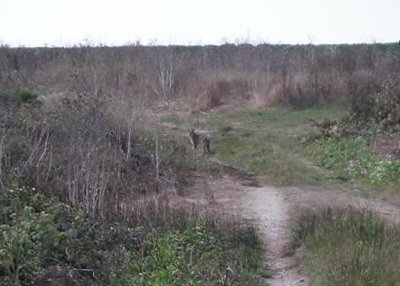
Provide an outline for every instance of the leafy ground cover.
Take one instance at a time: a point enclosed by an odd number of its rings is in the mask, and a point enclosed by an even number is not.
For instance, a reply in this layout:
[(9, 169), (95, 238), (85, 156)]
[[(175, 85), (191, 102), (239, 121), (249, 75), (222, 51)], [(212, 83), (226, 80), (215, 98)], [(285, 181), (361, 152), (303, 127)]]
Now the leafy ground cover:
[(365, 187), (374, 188), (385, 187), (398, 184), (400, 181), (400, 161), (372, 153), (370, 148), (367, 143), (362, 137), (348, 138), (334, 136), (334, 137), (318, 140), (310, 145), (308, 148), (311, 155), (314, 159), (317, 162), (323, 167), (333, 171), (344, 180), (359, 179)]
[(154, 212), (150, 223), (135, 226), (119, 223), (95, 222), (84, 216), (83, 212), (59, 201), (54, 197), (45, 196), (31, 188), (15, 186), (13, 188), (3, 189), (0, 194), (0, 284), (5, 285), (45, 285), (50, 278), (54, 283), (75, 285), (220, 285), (225, 278), (231, 285), (253, 285), (254, 281), (264, 273), (261, 267), (263, 256), (260, 242), (254, 229), (249, 226), (241, 226), (235, 223), (218, 219), (164, 209), (162, 220), (161, 213)]

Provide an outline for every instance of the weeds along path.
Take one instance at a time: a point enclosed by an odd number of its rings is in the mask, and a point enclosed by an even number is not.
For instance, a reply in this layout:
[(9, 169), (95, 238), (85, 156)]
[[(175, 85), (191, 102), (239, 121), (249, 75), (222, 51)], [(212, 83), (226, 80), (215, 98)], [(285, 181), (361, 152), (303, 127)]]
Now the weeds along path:
[[(233, 166), (226, 164), (212, 156), (206, 159), (211, 161), (227, 171), (228, 175), (216, 175), (205, 172), (194, 172), (193, 177), (193, 190), (183, 197), (181, 202), (199, 205), (217, 213), (225, 213), (236, 216), (241, 220), (249, 221), (257, 227), (265, 244), (265, 254), (270, 276), (266, 281), (268, 285), (275, 286), (309, 285), (307, 277), (298, 273), (296, 256), (290, 253), (288, 248), (291, 237), (290, 231), (292, 219), (296, 217), (296, 213), (303, 210), (318, 209), (322, 207), (341, 207), (350, 206), (358, 208), (369, 208), (385, 219), (391, 222), (400, 224), (400, 209), (390, 204), (376, 199), (361, 197), (358, 193), (351, 191), (327, 189), (321, 187), (317, 190), (307, 190), (297, 187), (276, 187), (263, 183), (261, 179)], [(168, 132), (177, 136), (187, 136), (187, 131), (175, 125), (166, 127)]]
[(236, 216), (239, 221), (249, 222), (257, 228), (261, 238), (264, 242), (266, 263), (268, 267), (270, 277), (265, 281), (271, 286), (307, 285), (307, 279), (298, 273), (296, 267), (296, 260), (294, 256), (288, 254), (287, 248), (290, 238), (290, 210), (292, 206), (287, 194), (284, 191), (271, 186), (262, 186), (256, 177), (246, 174), (236, 170), (236, 175), (222, 176), (208, 176), (204, 174), (196, 174), (193, 189), (183, 200), (192, 204), (203, 206), (213, 212), (226, 214)]

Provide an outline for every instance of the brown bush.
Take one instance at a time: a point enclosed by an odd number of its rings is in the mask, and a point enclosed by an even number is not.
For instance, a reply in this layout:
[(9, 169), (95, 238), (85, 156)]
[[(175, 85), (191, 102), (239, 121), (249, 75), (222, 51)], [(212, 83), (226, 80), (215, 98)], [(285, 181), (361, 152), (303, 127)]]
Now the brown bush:
[(200, 103), (201, 108), (206, 109), (211, 109), (220, 106), (224, 104), (232, 104), (240, 102), (244, 100), (249, 100), (251, 97), (251, 89), (249, 84), (247, 80), (239, 78), (234, 78), (230, 80), (225, 79), (217, 80), (211, 83), (201, 95), (202, 99)]
[(400, 125), (400, 80), (396, 77), (386, 71), (385, 72), (371, 71), (361, 71), (353, 74), (348, 81), (348, 88), (351, 95), (351, 105), (352, 119), (362, 124), (367, 123), (377, 124), (383, 130)]
[(209, 109), (222, 105), (225, 99), (229, 97), (231, 93), (231, 83), (225, 80), (221, 80), (212, 83), (208, 86), (205, 92), (206, 102), (206, 107)]

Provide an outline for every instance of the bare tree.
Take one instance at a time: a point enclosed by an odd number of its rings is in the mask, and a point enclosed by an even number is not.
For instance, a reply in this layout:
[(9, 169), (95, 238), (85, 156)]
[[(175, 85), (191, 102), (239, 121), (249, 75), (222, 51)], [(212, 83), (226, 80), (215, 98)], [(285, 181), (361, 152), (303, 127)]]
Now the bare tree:
[(169, 102), (174, 98), (175, 94), (175, 87), (176, 65), (176, 60), (173, 51), (168, 51), (164, 53), (160, 52), (158, 56), (158, 64), (156, 82), (152, 86), (153, 91), (158, 97), (163, 99), (165, 102)]

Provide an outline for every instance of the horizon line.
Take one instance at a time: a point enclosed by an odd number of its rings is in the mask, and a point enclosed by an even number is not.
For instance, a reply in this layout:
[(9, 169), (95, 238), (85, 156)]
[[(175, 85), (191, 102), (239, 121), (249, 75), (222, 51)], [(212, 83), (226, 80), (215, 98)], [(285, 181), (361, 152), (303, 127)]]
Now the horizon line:
[(39, 48), (104, 48), (108, 47), (110, 48), (133, 47), (204, 47), (220, 47), (229, 45), (230, 46), (250, 46), (254, 47), (263, 46), (330, 46), (345, 46), (368, 45), (399, 45), (400, 48), (400, 41), (391, 41), (355, 42), (349, 43), (344, 42), (340, 43), (289, 43), (281, 42), (273, 43), (265, 41), (266, 42), (259, 42), (255, 43), (250, 41), (232, 42), (228, 41), (221, 43), (201, 43), (197, 44), (187, 43), (169, 43), (167, 44), (154, 42), (144, 43), (139, 41), (133, 42), (128, 42), (121, 44), (111, 44), (91, 42), (84, 40), (81, 42), (71, 44), (59, 45), (56, 44), (52, 45), (48, 44), (38, 45), (14, 45), (6, 43), (0, 40), (0, 48), (8, 48), (13, 49), (24, 48), (28, 49), (30, 48), (34, 49)]

